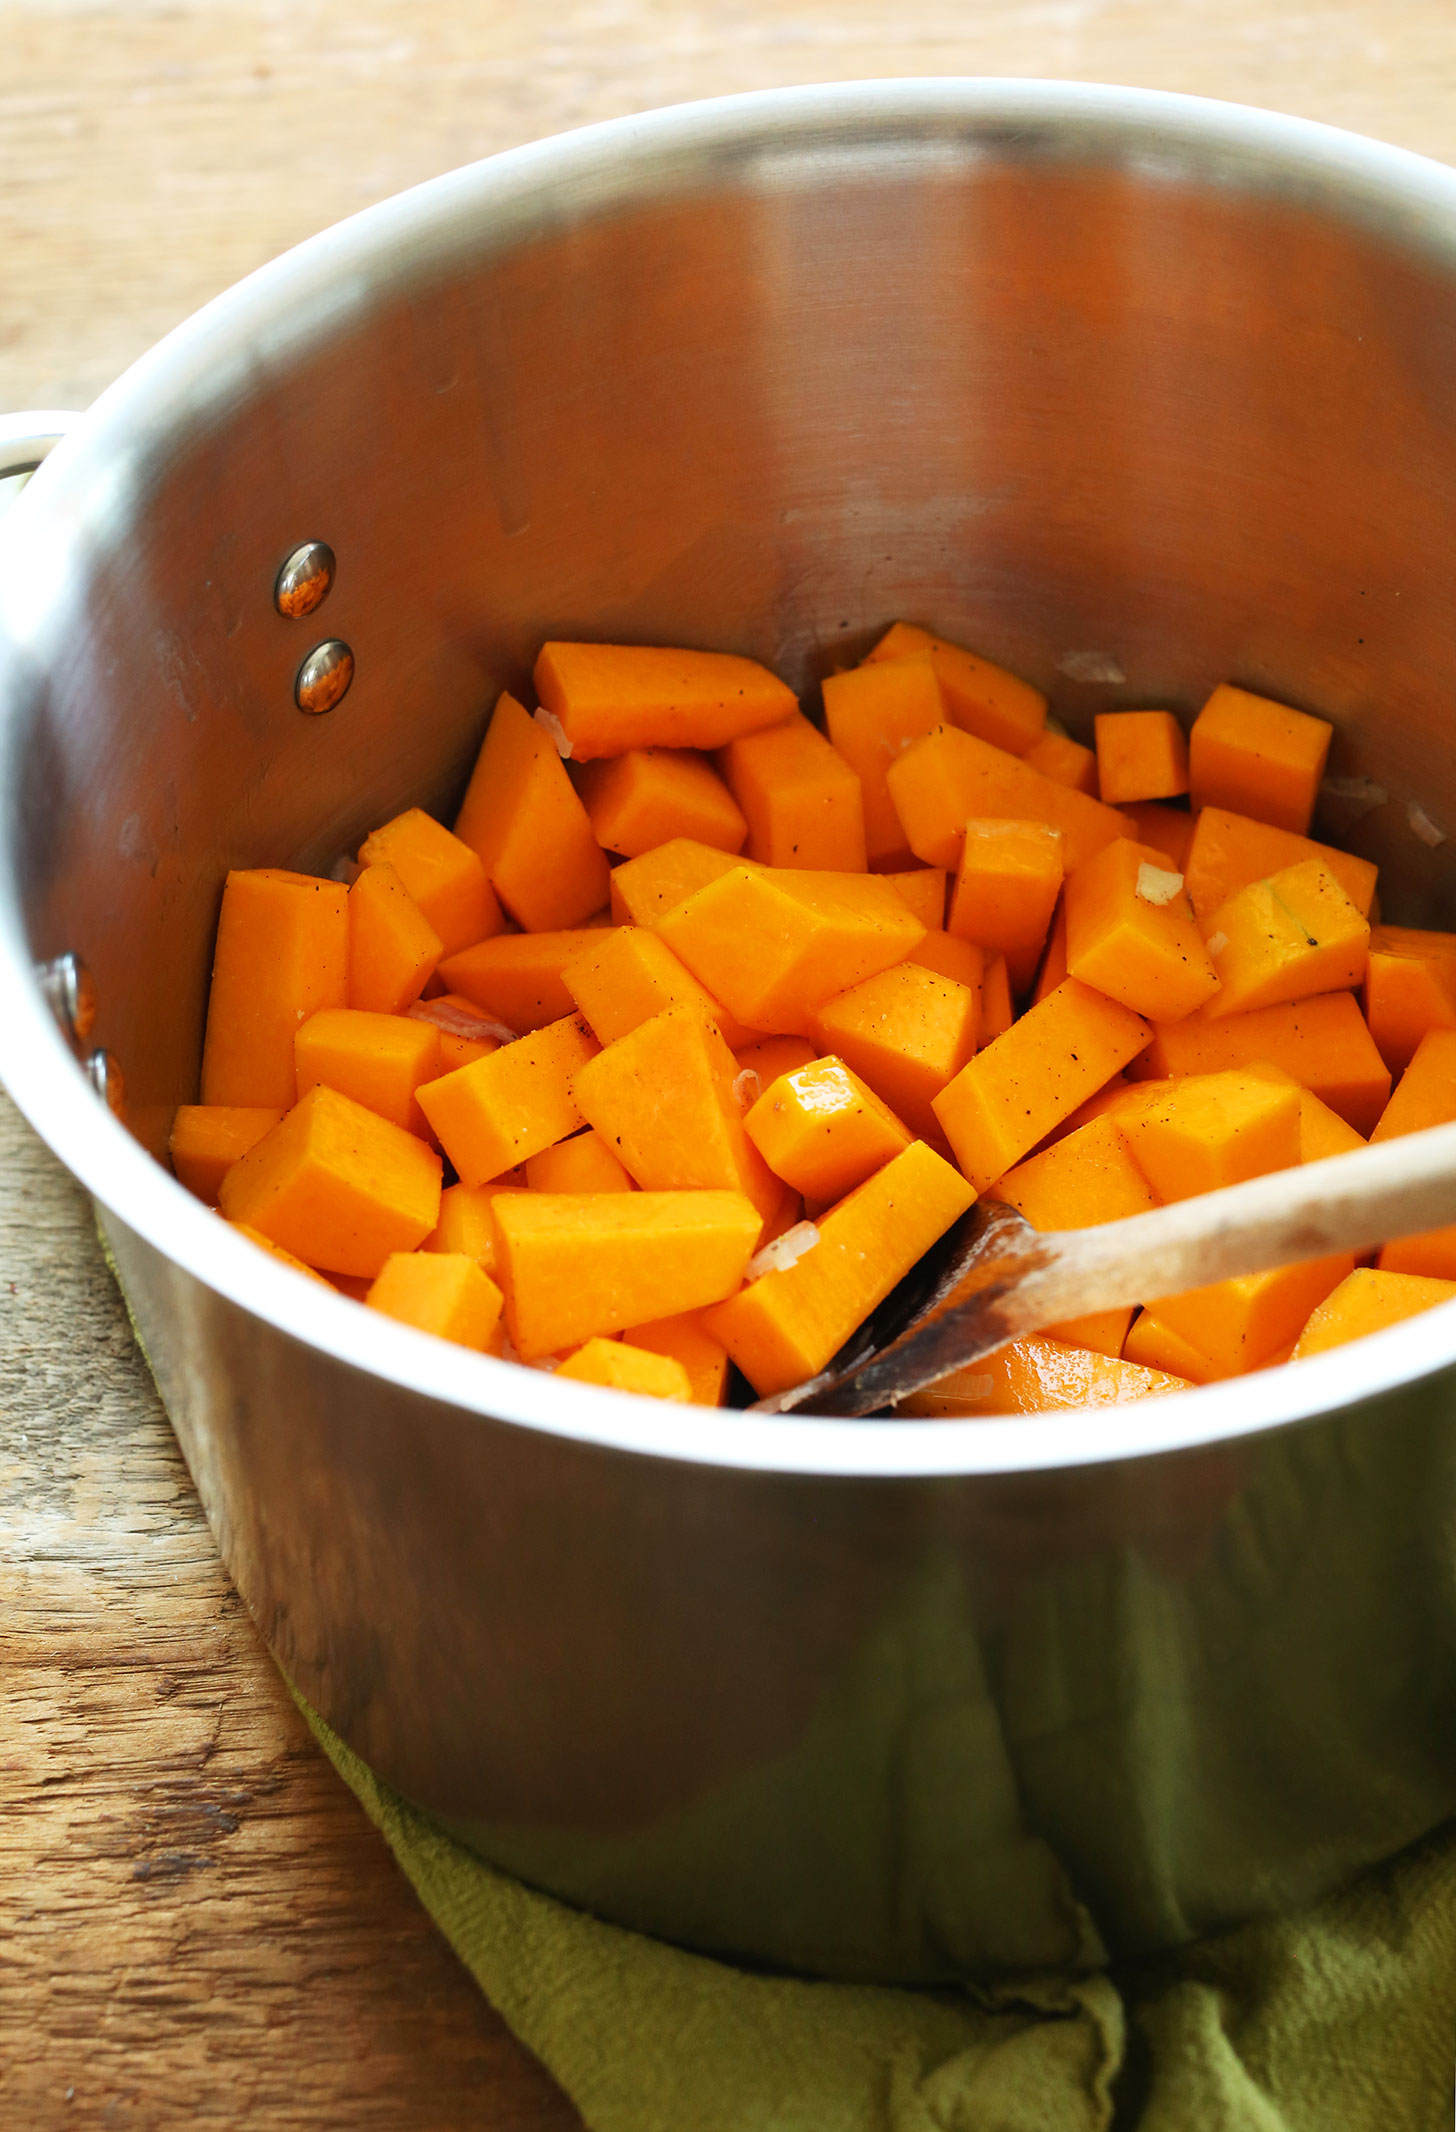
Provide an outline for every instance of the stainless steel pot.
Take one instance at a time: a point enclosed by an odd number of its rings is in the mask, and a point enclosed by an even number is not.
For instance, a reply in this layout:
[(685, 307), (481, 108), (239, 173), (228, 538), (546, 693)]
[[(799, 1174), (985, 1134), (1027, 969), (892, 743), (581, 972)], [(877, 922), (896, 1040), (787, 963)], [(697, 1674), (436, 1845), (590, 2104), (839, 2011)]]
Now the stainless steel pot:
[[(1381, 861), (1387, 916), (1456, 922), (1452, 849), (1414, 833), (1407, 800), (1456, 831), (1451, 530), (1456, 523), (1456, 174), (1353, 137), (1253, 112), (1106, 88), (943, 81), (772, 93), (625, 120), (516, 152), (435, 182), (320, 236), (210, 305), (113, 387), (46, 464), (0, 532), (0, 1067), (19, 1104), (95, 1197), (136, 1321), (229, 1567), (292, 1680), (379, 1770), (509, 1867), (573, 1900), (671, 1937), (816, 1972), (924, 1980), (1144, 1951), (1320, 1890), (1456, 1810), (1456, 1312), (1446, 1309), (1327, 1359), (1126, 1410), (959, 1424), (792, 1421), (670, 1409), (470, 1357), (308, 1287), (223, 1228), (156, 1163), (173, 1105), (193, 1095), (218, 884), (226, 864), (322, 868), (407, 802), (449, 809), (499, 685), (520, 683), (545, 633), (702, 642), (754, 652), (804, 687), (900, 613), (931, 620), (1045, 684), (1072, 727), (1122, 701), (1193, 704), (1229, 675), (1337, 720), (1337, 774), (1378, 780), (1390, 802), (1335, 803), (1327, 826)], [(95, 1034), (125, 1074), (129, 1135), (78, 1066), (70, 954), (95, 980)], [(279, 564), (307, 539), (336, 551), (335, 589), (304, 619), (275, 606)], [(355, 655), (353, 688), (327, 717), (301, 715), (294, 686), (309, 653), (336, 640)]]

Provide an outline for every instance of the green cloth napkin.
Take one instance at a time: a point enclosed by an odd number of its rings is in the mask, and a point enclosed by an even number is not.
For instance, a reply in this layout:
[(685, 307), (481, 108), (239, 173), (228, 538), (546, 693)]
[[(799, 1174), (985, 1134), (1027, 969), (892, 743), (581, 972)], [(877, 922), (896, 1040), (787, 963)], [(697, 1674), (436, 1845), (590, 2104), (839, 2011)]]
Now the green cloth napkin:
[(498, 2011), (573, 2099), (592, 2132), (1109, 2132), (1450, 2132), (1456, 2059), (1456, 1823), (1309, 1908), (1205, 1940), (1138, 1967), (1075, 1980), (1051, 1975), (991, 1992), (910, 1990), (766, 1977), (666, 1945), (572, 1909), (490, 1867), (380, 1780), (304, 1703), (316, 1737), (382, 1832), (430, 1913)]

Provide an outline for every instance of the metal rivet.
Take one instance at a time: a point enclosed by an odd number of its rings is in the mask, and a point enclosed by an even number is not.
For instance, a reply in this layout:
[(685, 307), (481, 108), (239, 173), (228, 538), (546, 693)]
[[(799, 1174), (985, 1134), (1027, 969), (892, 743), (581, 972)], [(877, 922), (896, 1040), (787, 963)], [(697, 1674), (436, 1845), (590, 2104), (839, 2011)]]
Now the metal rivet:
[(350, 647), (340, 639), (329, 639), (317, 646), (304, 660), (298, 671), (295, 686), (295, 699), (299, 709), (310, 714), (321, 714), (332, 710), (347, 693), (354, 675), (354, 658)]
[(284, 561), (275, 584), (275, 603), (280, 613), (289, 618), (302, 618), (314, 612), (322, 603), (332, 589), (336, 572), (336, 558), (330, 546), (323, 541), (307, 541), (298, 546)]
[(64, 1035), (73, 1044), (84, 1044), (89, 1038), (95, 1023), (97, 1008), (96, 988), (89, 971), (77, 955), (67, 952), (38, 967), (37, 976), (44, 995)]
[(125, 1093), (122, 1072), (113, 1056), (104, 1050), (98, 1050), (88, 1055), (83, 1062), (83, 1070), (95, 1091), (118, 1119), (125, 1119)]

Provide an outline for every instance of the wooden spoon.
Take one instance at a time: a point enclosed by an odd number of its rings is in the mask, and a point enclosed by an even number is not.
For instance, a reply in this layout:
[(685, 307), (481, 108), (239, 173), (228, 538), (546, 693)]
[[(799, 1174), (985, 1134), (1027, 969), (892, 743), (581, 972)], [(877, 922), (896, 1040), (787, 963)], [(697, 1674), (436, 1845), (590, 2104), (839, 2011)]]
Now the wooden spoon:
[(1456, 1122), (1189, 1199), (1152, 1212), (1082, 1230), (1038, 1233), (1010, 1208), (991, 1199), (978, 1203), (876, 1312), (820, 1376), (757, 1403), (756, 1411), (862, 1416), (880, 1411), (1014, 1340), (1075, 1316), (1152, 1301), (1224, 1279), (1346, 1251), (1362, 1252), (1392, 1239), (1456, 1222), (1456, 1127)]

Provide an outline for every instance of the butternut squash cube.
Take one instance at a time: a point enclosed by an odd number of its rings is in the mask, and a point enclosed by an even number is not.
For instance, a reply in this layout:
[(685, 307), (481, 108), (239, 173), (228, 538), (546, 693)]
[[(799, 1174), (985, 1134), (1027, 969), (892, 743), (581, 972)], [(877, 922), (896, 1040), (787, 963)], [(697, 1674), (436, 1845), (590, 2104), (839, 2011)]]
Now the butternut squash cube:
[(915, 866), (900, 872), (880, 872), (880, 877), (893, 887), (914, 915), (931, 931), (942, 931), (945, 920), (948, 875), (945, 869)]
[[(739, 1070), (736, 1083), (744, 1109), (758, 1100), (763, 1091), (783, 1074), (791, 1072), (811, 1062), (817, 1055), (815, 1047), (804, 1038), (786, 1037), (764, 1037), (743, 1047), (735, 1047), (735, 1062)], [(742, 1078), (747, 1072), (757, 1077), (757, 1088)]]
[[(1329, 1106), (1306, 1089), (1300, 1088), (1300, 1163), (1305, 1164), (1364, 1147), (1366, 1140)], [(1257, 1077), (1268, 1078), (1286, 1085), (1297, 1085), (1284, 1069), (1264, 1061), (1250, 1063), (1246, 1070)]]
[(713, 750), (740, 736), (794, 717), (799, 706), (790, 688), (756, 661), (733, 654), (686, 649), (551, 641), (542, 646), (533, 676), (539, 700), (559, 721), (578, 763), (647, 746)]
[(611, 1043), (644, 1021), (674, 1006), (690, 1006), (717, 1023), (730, 1049), (752, 1040), (752, 1033), (729, 1017), (657, 933), (642, 926), (626, 925), (593, 933), (562, 968), (562, 981), (601, 1044)]
[[(886, 782), (889, 764), (907, 741), (925, 735), (947, 718), (947, 707), (929, 650), (900, 659), (872, 662), (825, 679), (822, 689), (829, 740), (860, 781), (867, 855), (871, 866), (909, 865), (911, 855)], [(940, 912), (924, 921), (939, 927), (944, 913), (943, 895)]]
[(221, 1183), (219, 1205), (228, 1220), (247, 1226), (319, 1271), (373, 1277), (393, 1251), (413, 1251), (436, 1226), (441, 1194), (441, 1159), (417, 1138), (333, 1089), (317, 1085), (261, 1140), (227, 1172)]
[(749, 831), (747, 821), (726, 785), (704, 757), (687, 749), (643, 748), (590, 763), (580, 773), (577, 786), (596, 837), (605, 850), (636, 858), (675, 838), (687, 838), (730, 854), (739, 852)]
[(321, 1084), (335, 1089), (408, 1131), (425, 1137), (429, 1130), (417, 1101), (418, 1087), (440, 1074), (440, 1032), (433, 1024), (406, 1017), (345, 1008), (322, 1010), (301, 1026), (295, 1041), (297, 1081), (300, 1095)]
[(648, 927), (698, 890), (748, 862), (692, 838), (677, 837), (613, 869), (610, 884), (610, 909), (615, 924)]
[[(1354, 1254), (1344, 1253), (1216, 1283), (1157, 1301), (1158, 1322), (1194, 1346), (1221, 1380), (1268, 1367), (1298, 1336), (1314, 1308), (1332, 1293), (1354, 1268)], [(1207, 1374), (1196, 1381), (1215, 1381)]]
[(802, 714), (787, 721), (731, 742), (718, 756), (724, 777), (748, 823), (747, 853), (750, 858), (777, 868), (862, 873), (867, 863), (863, 806), (859, 778), (825, 738)]
[(762, 1226), (759, 1211), (741, 1194), (713, 1190), (573, 1195), (526, 1193), (500, 1194), (494, 1202), (497, 1275), (505, 1292), (507, 1321), (514, 1348), (528, 1362), (590, 1338), (647, 1322), (651, 1312), (674, 1316), (719, 1302), (737, 1290)]
[(464, 1254), (411, 1252), (393, 1254), (387, 1260), (368, 1291), (366, 1306), (401, 1322), (476, 1351), (487, 1351), (497, 1339), (503, 1304), (501, 1290), (473, 1257)]
[(867, 656), (866, 665), (928, 655), (943, 693), (947, 714), (953, 724), (1013, 754), (1022, 755), (1044, 730), (1047, 703), (1043, 694), (1005, 669), (915, 625), (897, 621)]
[(966, 823), (973, 819), (1035, 820), (1062, 831), (1068, 872), (1113, 840), (1131, 834), (1126, 819), (1101, 802), (1041, 775), (1015, 756), (953, 726), (943, 725), (899, 754), (886, 771), (890, 792), (911, 850), (925, 864), (955, 868), (959, 863)]
[(970, 989), (909, 961), (869, 979), (830, 1000), (819, 1013), (817, 1026), (822, 1047), (842, 1059), (911, 1131), (936, 1143), (943, 1141), (933, 1102), (974, 1055), (978, 1033), (977, 1000)]
[(443, 954), (449, 955), (502, 931), (505, 920), (479, 856), (464, 842), (419, 808), (411, 808), (372, 832), (357, 854), (363, 868), (383, 862), (392, 866), (427, 923), (440, 940)]
[(1456, 1120), (1456, 1030), (1433, 1030), (1422, 1039), (1370, 1135), (1372, 1144)]
[(1221, 1381), (1223, 1373), (1214, 1361), (1160, 1318), (1157, 1307), (1145, 1308), (1136, 1318), (1124, 1342), (1123, 1360), (1142, 1368), (1165, 1372), (1188, 1383), (1198, 1385)]
[(1174, 1022), (1211, 1000), (1218, 991), (1218, 975), (1196, 924), (1181, 878), (1168, 872), (1159, 853), (1127, 840), (1107, 847), (1071, 874), (1065, 887), (1068, 973), (1142, 1015)]
[(522, 1035), (571, 1015), (576, 1003), (563, 973), (578, 954), (603, 948), (611, 933), (590, 927), (564, 931), (505, 935), (482, 942), (442, 962), (439, 974), (444, 982), (478, 1010)]
[(1326, 721), (1229, 684), (1217, 686), (1194, 722), (1189, 740), (1189, 790), (1194, 809), (1211, 806), (1229, 809), (1296, 834), (1305, 834), (1310, 826), (1334, 728)]
[(557, 1377), (650, 1397), (686, 1403), (692, 1399), (691, 1383), (683, 1364), (675, 1357), (633, 1345), (623, 1340), (594, 1336), (583, 1343), (556, 1371)]
[(1291, 1359), (1298, 1360), (1324, 1352), (1406, 1320), (1456, 1297), (1456, 1282), (1358, 1267), (1314, 1310), (1295, 1343)]
[(1189, 788), (1188, 743), (1175, 715), (1158, 709), (1097, 714), (1095, 720), (1097, 787), (1102, 801), (1115, 806), (1158, 801), (1185, 794)]
[(457, 1183), (442, 1192), (437, 1225), (420, 1247), (423, 1251), (464, 1254), (474, 1259), (487, 1272), (493, 1272), (495, 1231), (491, 1208), (492, 1199), (501, 1191), (526, 1189), (525, 1171), (514, 1170), (487, 1186), (472, 1187)]
[(762, 1397), (784, 1390), (821, 1371), (864, 1319), (929, 1248), (974, 1201), (975, 1193), (961, 1176), (921, 1141), (914, 1141), (818, 1222), (819, 1240), (791, 1266), (767, 1272), (733, 1298), (705, 1314), (704, 1321)]
[[(904, 960), (908, 963), (927, 969), (969, 989), (980, 999), (988, 960), (983, 949), (973, 942), (952, 935), (943, 928), (930, 928), (922, 940)], [(1004, 972), (1004, 957), (1001, 961)]]
[(1116, 1121), (1105, 1116), (1089, 1122), (1007, 1172), (992, 1185), (991, 1195), (1017, 1209), (1033, 1227), (1043, 1232), (1079, 1229), (1152, 1211), (1160, 1202), (1129, 1150)]
[(568, 1016), (486, 1057), (431, 1082), (419, 1090), (420, 1106), (463, 1183), (481, 1186), (576, 1131), (585, 1121), (572, 1093), (575, 1075), (598, 1052), (596, 1042), (577, 1017)]
[(436, 967), (442, 952), (440, 937), (430, 927), (392, 864), (381, 862), (364, 867), (348, 892), (349, 956), (347, 1003), (350, 1008), (387, 1015), (401, 1015), (417, 1000)]
[(1159, 1099), (1118, 1120), (1135, 1162), (1163, 1202), (1174, 1202), (1299, 1164), (1300, 1156), (1300, 1091), (1256, 1075), (1230, 1071), (1181, 1079)]
[(1238, 1013), (1358, 986), (1365, 977), (1371, 926), (1320, 859), (1309, 859), (1241, 890), (1207, 919), (1203, 928), (1221, 989), (1206, 1007), (1210, 1017)]
[(288, 1109), (296, 1099), (293, 1045), (298, 1026), (315, 1010), (346, 1004), (349, 960), (349, 894), (342, 885), (279, 869), (231, 870), (225, 881), (215, 949), (201, 1075), (201, 1102), (208, 1107)]
[(626, 1169), (596, 1131), (590, 1128), (530, 1157), (525, 1165), (527, 1187), (535, 1191), (578, 1194), (605, 1191), (628, 1191), (634, 1188)]
[(176, 1111), (169, 1141), (169, 1151), (175, 1175), (183, 1185), (210, 1206), (216, 1205), (220, 1184), (227, 1171), (282, 1119), (282, 1108), (208, 1105), (183, 1105)]
[(1185, 882), (1196, 915), (1202, 922), (1241, 889), (1309, 859), (1321, 859), (1363, 916), (1370, 914), (1378, 871), (1370, 861), (1220, 807), (1205, 806), (1195, 819), (1187, 851)]
[(1363, 1004), (1371, 1035), (1387, 1066), (1396, 1072), (1408, 1065), (1423, 1037), (1431, 1030), (1456, 1028), (1456, 934), (1380, 924), (1371, 927)]
[(981, 1007), (979, 1045), (982, 1049), (1011, 1028), (1016, 1018), (1012, 997), (1007, 962), (1004, 956), (996, 956), (985, 963), (981, 988)]
[(910, 1143), (912, 1135), (886, 1104), (837, 1057), (823, 1057), (774, 1081), (748, 1112), (744, 1124), (748, 1135), (774, 1173), (807, 1198), (830, 1203), (839, 1200)]
[(607, 902), (609, 878), (607, 862), (550, 734), (509, 693), (503, 693), (495, 708), (455, 826), (455, 834), (478, 854), (495, 892), (513, 918), (528, 932), (558, 932), (578, 925)]
[(1040, 736), (1024, 754), (1023, 760), (1040, 774), (1079, 792), (1098, 798), (1097, 758), (1095, 752), (1063, 733), (1048, 730)]
[(629, 1328), (626, 1339), (634, 1347), (672, 1358), (684, 1368), (689, 1386), (688, 1396), (693, 1403), (713, 1407), (722, 1406), (726, 1394), (729, 1363), (726, 1349), (703, 1325), (701, 1312), (688, 1312)]
[(1120, 1404), (1190, 1388), (1187, 1379), (1041, 1337), (1019, 1340), (904, 1401), (898, 1410), (902, 1416), (941, 1418), (1011, 1414)]
[(1032, 1004), (1037, 1003), (1064, 981), (1069, 973), (1067, 958), (1068, 935), (1066, 897), (1064, 889), (1054, 913), (1045, 948), (1032, 993)]
[(1439, 1229), (1391, 1241), (1380, 1248), (1376, 1261), (1378, 1270), (1456, 1282), (1456, 1226), (1446, 1226)]
[(1062, 886), (1064, 841), (1061, 831), (1039, 821), (968, 820), (946, 925), (951, 934), (977, 943), (988, 956), (1004, 955), (1012, 991), (1020, 993), (1031, 987)]
[(1195, 817), (1188, 811), (1154, 802), (1127, 805), (1120, 809), (1132, 825), (1134, 840), (1162, 854), (1174, 871), (1186, 873), (1195, 826)]
[(1318, 1096), (1358, 1132), (1370, 1133), (1389, 1098), (1390, 1078), (1351, 993), (1341, 992), (1219, 1019), (1199, 1017), (1154, 1025), (1150, 1044), (1133, 1070), (1136, 1077), (1162, 1079), (1250, 1068), (1265, 1062), (1281, 1066), (1298, 1084)]

